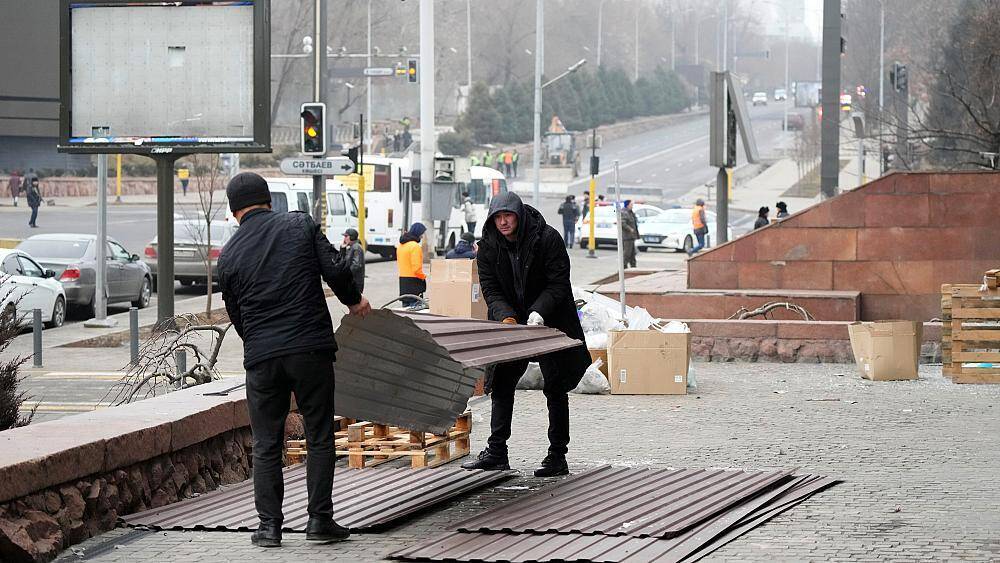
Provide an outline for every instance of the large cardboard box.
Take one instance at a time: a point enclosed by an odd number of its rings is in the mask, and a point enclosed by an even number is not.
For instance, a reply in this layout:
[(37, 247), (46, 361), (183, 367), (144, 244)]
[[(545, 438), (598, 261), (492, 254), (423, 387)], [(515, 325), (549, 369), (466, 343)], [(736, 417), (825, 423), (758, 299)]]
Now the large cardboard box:
[(675, 395), (686, 394), (691, 333), (665, 333), (655, 330), (623, 330), (609, 332), (608, 358), (609, 368), (608, 372), (612, 394), (664, 394)]
[(431, 271), (429, 276), (427, 293), (430, 304), (430, 313), (447, 316), (481, 319), (488, 319), (488, 308), (481, 292), (476, 260), (457, 260), (434, 259), (431, 263)]
[(861, 377), (876, 381), (916, 379), (922, 340), (922, 323), (910, 321), (878, 321), (876, 322), (856, 322), (848, 326), (851, 345)]

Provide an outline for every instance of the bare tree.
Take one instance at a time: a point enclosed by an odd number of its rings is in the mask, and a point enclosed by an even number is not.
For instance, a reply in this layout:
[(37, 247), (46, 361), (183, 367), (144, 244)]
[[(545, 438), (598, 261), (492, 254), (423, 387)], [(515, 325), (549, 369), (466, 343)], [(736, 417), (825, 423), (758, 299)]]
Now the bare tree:
[[(110, 398), (113, 405), (120, 405), (143, 399), (168, 390), (172, 387), (186, 388), (206, 383), (219, 378), (216, 367), (222, 344), (232, 324), (218, 325), (207, 323), (196, 315), (186, 313), (167, 320), (160, 324), (151, 336), (141, 345), (138, 359), (126, 366), (124, 376), (110, 389), (104, 399)], [(191, 351), (194, 362), (182, 372), (178, 369), (177, 356), (180, 351)]]
[(211, 320), (213, 305), (213, 263), (217, 258), (212, 251), (218, 250), (214, 244), (222, 239), (222, 233), (213, 233), (213, 222), (218, 220), (224, 211), (224, 201), (215, 194), (224, 189), (227, 178), (222, 174), (220, 154), (212, 155), (196, 155), (192, 156), (193, 179), (193, 187), (198, 197), (197, 214), (194, 225), (189, 226), (185, 234), (194, 242), (199, 258), (204, 262), (206, 273), (206, 304), (205, 313), (207, 320)]

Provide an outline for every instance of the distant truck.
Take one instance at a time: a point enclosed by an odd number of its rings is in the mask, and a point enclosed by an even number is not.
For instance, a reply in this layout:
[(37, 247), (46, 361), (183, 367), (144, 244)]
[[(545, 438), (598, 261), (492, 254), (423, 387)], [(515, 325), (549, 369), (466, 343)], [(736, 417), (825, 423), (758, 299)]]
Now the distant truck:
[(822, 82), (796, 82), (794, 85), (794, 97), (795, 107), (815, 107), (820, 104), (822, 88)]

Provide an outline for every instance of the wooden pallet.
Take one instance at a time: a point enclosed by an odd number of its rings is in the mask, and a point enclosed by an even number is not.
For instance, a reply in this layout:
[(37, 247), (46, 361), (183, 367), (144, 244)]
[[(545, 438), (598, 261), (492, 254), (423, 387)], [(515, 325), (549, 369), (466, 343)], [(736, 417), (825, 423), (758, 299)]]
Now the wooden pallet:
[[(993, 290), (981, 291), (980, 285), (962, 284), (953, 284), (948, 286), (950, 294), (950, 299), (942, 299), (942, 306), (949, 305), (949, 317), (946, 321), (950, 328), (942, 333), (942, 357), (947, 344), (949, 368), (944, 373), (956, 383), (1000, 383), (1000, 292)], [(964, 366), (968, 363), (992, 363), (997, 367), (980, 367)]]
[[(371, 467), (403, 457), (410, 457), (411, 468), (433, 467), (470, 454), (470, 434), (472, 427), (471, 411), (466, 411), (446, 434), (439, 435), (412, 431), (394, 426), (336, 417), (335, 449), (336, 456), (348, 456), (348, 467), (357, 469)], [(308, 453), (306, 440), (288, 440), (286, 453), (291, 463), (303, 462)]]
[(952, 365), (951, 350), (952, 346), (951, 339), (952, 322), (951, 311), (951, 296), (952, 284), (942, 284), (941, 289), (941, 306), (942, 310), (941, 317), (942, 327), (941, 346), (942, 372), (946, 377), (950, 376)]

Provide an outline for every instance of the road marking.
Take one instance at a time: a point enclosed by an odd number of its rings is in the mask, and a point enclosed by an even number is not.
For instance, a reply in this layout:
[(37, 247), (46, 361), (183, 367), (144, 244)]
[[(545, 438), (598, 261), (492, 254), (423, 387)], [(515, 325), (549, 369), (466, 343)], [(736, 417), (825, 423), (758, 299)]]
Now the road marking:
[[(710, 136), (706, 135), (691, 140), (645, 156), (619, 165), (619, 170), (627, 168), (691, 145), (708, 140)], [(590, 179), (589, 177), (577, 180), (568, 184), (568, 187), (588, 183)], [(610, 167), (597, 175), (598, 178), (613, 173), (613, 168)]]
[(33, 409), (39, 412), (87, 412), (110, 407), (113, 405), (107, 402), (61, 402), (39, 401), (25, 401), (21, 406), (21, 411), (30, 411)]

